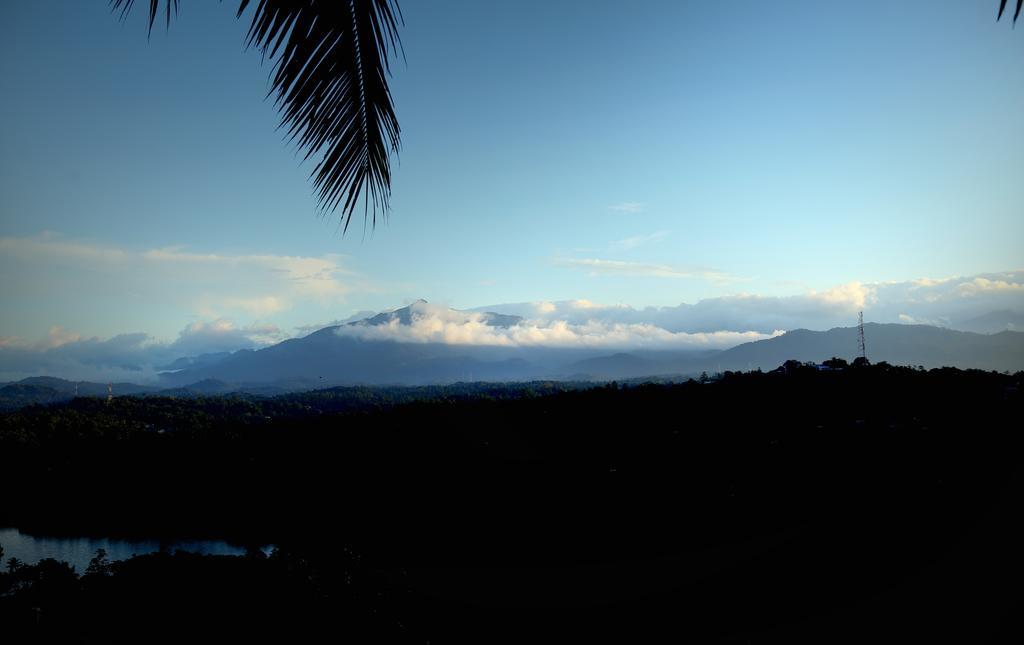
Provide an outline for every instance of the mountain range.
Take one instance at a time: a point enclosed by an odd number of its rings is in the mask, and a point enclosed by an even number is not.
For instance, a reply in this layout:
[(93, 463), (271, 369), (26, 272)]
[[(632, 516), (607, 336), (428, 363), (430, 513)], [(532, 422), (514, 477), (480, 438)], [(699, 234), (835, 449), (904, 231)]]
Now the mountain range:
[[(116, 395), (161, 393), (176, 395), (217, 394), (236, 392), (271, 395), (283, 392), (346, 385), (421, 385), (471, 381), (588, 380), (632, 379), (646, 377), (678, 378), (730, 370), (773, 369), (790, 359), (819, 362), (835, 356), (849, 361), (859, 354), (856, 326), (819, 331), (798, 329), (767, 339), (744, 343), (725, 350), (658, 350), (612, 351), (594, 348), (395, 341), (383, 332), (408, 331), (417, 320), (423, 300), (409, 306), (329, 327), (261, 349), (183, 357), (167, 365), (155, 385), (120, 383), (111, 386)], [(864, 326), (869, 360), (929, 368), (945, 366), (1002, 371), (1024, 370), (1024, 332), (1004, 331), (988, 335), (923, 325), (869, 323)], [(0, 386), (0, 406), (13, 407), (26, 403), (64, 400), (75, 395), (106, 396), (107, 384), (67, 381), (52, 377), (34, 377)], [(473, 314), (475, 323), (496, 329), (510, 330), (524, 322), (519, 316), (486, 312)], [(466, 313), (448, 309), (453, 318)]]
[[(797, 329), (773, 338), (746, 343), (721, 351), (709, 352), (698, 358), (665, 359), (654, 356), (644, 359), (633, 353), (623, 353), (580, 362), (577, 366), (583, 375), (603, 379), (665, 374), (693, 374), (698, 372), (745, 371), (755, 369), (770, 370), (791, 359), (807, 362), (819, 362), (835, 356), (851, 362), (858, 354), (857, 327), (849, 327), (818, 331)], [(964, 332), (924, 325), (866, 323), (864, 327), (869, 361), (901, 365), (921, 366), (927, 369), (948, 366), (963, 368), (1002, 371), (1016, 371), (1024, 369), (1024, 332), (1003, 331), (995, 334)]]

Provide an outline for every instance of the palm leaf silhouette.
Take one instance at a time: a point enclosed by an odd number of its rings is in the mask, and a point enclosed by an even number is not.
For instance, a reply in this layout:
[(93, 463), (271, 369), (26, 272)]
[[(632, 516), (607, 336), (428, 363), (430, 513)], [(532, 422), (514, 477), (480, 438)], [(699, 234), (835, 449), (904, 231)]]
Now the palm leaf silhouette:
[[(1019, 16), (1024, 5), (1024, 0), (1016, 0), (1016, 7), (1013, 19), (1014, 26)], [(1000, 4), (997, 17), (997, 21), (1001, 19), (1006, 8), (1007, 0), (1000, 0)]]
[[(388, 213), (391, 190), (391, 155), (400, 148), (400, 129), (388, 84), (391, 57), (402, 51), (398, 31), (403, 16), (396, 0), (239, 0), (238, 18), (253, 4), (253, 13), (245, 44), (260, 50), (264, 58), (274, 61), (268, 97), (273, 94), (287, 138), (305, 152), (304, 160), (323, 153), (311, 176), (321, 209), (332, 212), (340, 207), (345, 232), (361, 199), (364, 206), (364, 222), (371, 215), (373, 225)], [(150, 32), (163, 4), (167, 24), (178, 10), (179, 0), (148, 0)], [(129, 13), (136, 0), (109, 0), (113, 11), (119, 11), (122, 18)]]
[[(370, 213), (375, 227), (378, 211), (384, 216), (388, 213), (391, 190), (390, 156), (400, 148), (400, 130), (388, 84), (390, 73), (389, 57), (401, 51), (398, 29), (403, 17), (396, 0), (257, 0), (247, 38), (247, 46), (259, 48), (265, 58), (273, 59), (271, 91), (289, 139), (305, 150), (304, 161), (323, 151), (323, 156), (311, 174), (321, 209), (334, 212), (341, 205), (345, 232), (362, 196), (365, 220)], [(162, 4), (168, 27), (180, 0), (149, 0), (148, 20), (150, 33)], [(136, 0), (110, 0), (111, 7), (125, 18)], [(252, 0), (239, 0), (238, 18), (249, 8)], [(1024, 0), (1016, 0), (1013, 24), (1020, 17)], [(1000, 0), (997, 21), (1003, 17), (1008, 0)]]

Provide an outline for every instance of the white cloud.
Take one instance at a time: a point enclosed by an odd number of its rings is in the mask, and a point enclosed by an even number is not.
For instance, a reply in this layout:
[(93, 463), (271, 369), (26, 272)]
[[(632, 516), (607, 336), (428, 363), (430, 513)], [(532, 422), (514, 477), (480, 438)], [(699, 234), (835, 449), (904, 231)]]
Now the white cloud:
[(864, 285), (858, 282), (852, 282), (847, 284), (831, 288), (820, 292), (810, 291), (808, 297), (812, 299), (817, 299), (825, 303), (842, 308), (848, 311), (862, 310), (874, 297), (877, 287)]
[(919, 323), (945, 326), (968, 331), (992, 332), (1004, 329), (1015, 329), (1024, 314), (1024, 271), (1018, 270), (972, 276), (914, 280), (906, 283), (880, 283), (874, 286), (875, 296), (865, 309), (866, 315), (871, 312), (875, 320), (884, 321), (894, 320), (900, 313)]
[(632, 250), (645, 245), (662, 241), (668, 236), (669, 231), (659, 231), (654, 233), (645, 235), (638, 235), (625, 238), (613, 242), (612, 247), (625, 250)]
[(667, 265), (592, 258), (582, 259), (560, 259), (556, 263), (567, 267), (585, 270), (590, 276), (607, 275), (612, 275), (636, 277), (650, 277), (676, 279), (697, 279), (719, 284), (731, 282), (737, 278), (725, 272), (699, 267), (679, 267)]
[(208, 321), (196, 321), (186, 326), (173, 341), (161, 341), (144, 332), (120, 334), (107, 339), (85, 338), (56, 326), (52, 327), (44, 339), (35, 340), (6, 337), (0, 344), (0, 380), (16, 380), (27, 376), (50, 375), (64, 378), (100, 381), (121, 380), (143, 383), (153, 381), (161, 367), (179, 358), (203, 354), (257, 348), (284, 340), (287, 336), (272, 324), (258, 324), (237, 327), (231, 320), (219, 319)]
[(905, 324), (922, 325), (926, 325), (942, 327), (949, 327), (949, 320), (944, 318), (936, 319), (925, 319), (919, 318), (902, 313), (897, 315), (897, 321)]
[(983, 277), (977, 277), (972, 280), (960, 283), (958, 286), (959, 293), (964, 296), (973, 296), (987, 292), (1011, 292), (1024, 293), (1024, 284), (1017, 282), (1012, 282), (1002, 279), (990, 279)]
[(230, 319), (217, 319), (210, 321), (197, 321), (189, 324), (181, 331), (177, 339), (166, 346), (166, 354), (174, 358), (265, 346), (285, 339), (286, 335), (275, 325), (264, 323), (238, 327)]
[[(343, 257), (336, 254), (329, 254), (319, 258), (313, 257), (262, 254), (229, 255), (189, 253), (173, 248), (147, 250), (141, 253), (141, 257), (154, 263), (170, 263), (187, 266), (207, 266), (221, 271), (240, 270), (254, 270), (277, 276), (279, 280), (288, 285), (287, 292), (300, 297), (310, 297), (321, 301), (342, 302), (351, 289), (338, 278), (353, 274), (342, 266)], [(244, 303), (253, 300), (225, 298), (225, 304), (232, 301)], [(277, 299), (278, 306), (283, 302)]]
[(735, 294), (667, 307), (637, 309), (626, 305), (604, 305), (591, 302), (584, 309), (579, 306), (580, 301), (548, 302), (542, 310), (531, 303), (492, 305), (485, 309), (503, 313), (580, 324), (593, 320), (609, 323), (650, 324), (675, 332), (754, 331), (769, 333), (776, 329), (825, 329), (856, 324), (857, 312), (863, 310), (868, 322), (910, 322), (947, 326), (968, 331), (988, 332), (1020, 327), (1018, 322), (1024, 314), (1024, 270), (938, 280), (922, 279), (904, 282), (867, 283), (853, 282), (818, 291), (810, 290), (791, 296), (764, 296), (753, 294)]
[[(578, 310), (586, 310), (602, 308), (604, 307), (586, 299), (578, 299), (576, 300), (572, 300), (567, 303), (571, 308)], [(553, 309), (549, 311), (554, 311)]]
[[(507, 347), (542, 347), (616, 349), (722, 348), (799, 328), (821, 329), (855, 326), (858, 311), (864, 310), (866, 321), (938, 325), (971, 331), (989, 332), (1024, 327), (1024, 270), (960, 277), (892, 282), (853, 282), (783, 297), (737, 294), (666, 307), (639, 309), (621, 304), (607, 305), (585, 299), (504, 304), (463, 313), (424, 303), (413, 304), (414, 324), (344, 327), (341, 333), (371, 340)], [(34, 339), (0, 336), (0, 381), (41, 374), (96, 380), (129, 380), (140, 383), (155, 376), (155, 367), (184, 356), (265, 346), (290, 336), (270, 323), (258, 321), (239, 325), (233, 317), (214, 312), (182, 328), (173, 340), (159, 340), (148, 333), (122, 334), (105, 339), (91, 337), (54, 325)], [(270, 265), (275, 270), (259, 274), (260, 287), (269, 291), (253, 294), (224, 292), (209, 302), (255, 315), (284, 306), (284, 297), (267, 288), (278, 287), (292, 299), (319, 292), (284, 288), (307, 279), (324, 269), (330, 274), (327, 281), (339, 281), (345, 270), (325, 268), (324, 258), (311, 258), (316, 262), (281, 260), (279, 256), (193, 256), (166, 248), (148, 261), (130, 253), (111, 252), (76, 243), (70, 246), (71, 267), (85, 272), (91, 263), (115, 267), (98, 276), (116, 282), (118, 273), (138, 270), (138, 262), (173, 263), (176, 269), (170, 275), (200, 283), (199, 265), (224, 269), (228, 280), (238, 277), (234, 270), (249, 271)], [(524, 322), (505, 328), (488, 325), (483, 310), (523, 316)], [(58, 241), (43, 237), (32, 251), (51, 253)], [(1, 246), (0, 250), (27, 262), (25, 251)], [(63, 256), (47, 255), (34, 266), (47, 262), (65, 262)], [(363, 320), (373, 312), (362, 311), (352, 317)], [(319, 325), (301, 329), (314, 332)], [(148, 281), (155, 274), (142, 272)]]
[(62, 327), (58, 325), (54, 325), (49, 329), (46, 344), (46, 348), (53, 348), (73, 342), (79, 341), (81, 338), (79, 334), (67, 331)]
[(609, 209), (615, 211), (633, 214), (639, 213), (644, 211), (645, 205), (639, 202), (620, 202), (622, 203), (613, 204), (608, 206)]
[(403, 324), (396, 318), (387, 324), (342, 326), (335, 332), (342, 336), (359, 338), (364, 340), (511, 347), (547, 347), (601, 349), (670, 349), (721, 348), (778, 335), (781, 331), (771, 333), (724, 331), (694, 333), (674, 332), (646, 323), (608, 323), (597, 320), (575, 323), (559, 320), (524, 320), (516, 325), (501, 327), (487, 325), (486, 313), (457, 311), (438, 305), (419, 302), (411, 305), (412, 324)]
[(275, 296), (264, 296), (260, 297), (245, 298), (229, 297), (221, 300), (221, 304), (228, 310), (240, 310), (245, 311), (257, 317), (264, 317), (271, 314), (277, 313), (286, 309), (288, 305), (282, 298)]
[(43, 351), (52, 349), (83, 339), (80, 334), (66, 330), (61, 325), (52, 325), (48, 330), (46, 336), (41, 339), (26, 339), (13, 336), (0, 337), (0, 348), (7, 348), (25, 350)]
[(65, 260), (107, 264), (115, 264), (123, 262), (130, 256), (129, 252), (120, 249), (64, 240), (52, 233), (49, 233), (35, 237), (21, 238), (0, 237), (0, 255), (25, 258), (32, 257), (60, 257)]
[[(0, 298), (14, 301), (40, 295), (56, 300), (68, 301), (74, 309), (92, 311), (105, 307), (107, 300), (123, 307), (127, 296), (140, 306), (173, 306), (180, 310), (206, 318), (247, 315), (259, 318), (291, 309), (303, 303), (329, 307), (345, 302), (353, 290), (365, 291), (372, 290), (366, 280), (346, 267), (343, 255), (331, 254), (316, 257), (287, 255), (194, 253), (175, 247), (140, 250), (125, 249), (63, 239), (50, 235), (22, 238), (0, 237), (0, 270), (11, 279), (0, 284)], [(74, 307), (76, 299), (84, 306)]]

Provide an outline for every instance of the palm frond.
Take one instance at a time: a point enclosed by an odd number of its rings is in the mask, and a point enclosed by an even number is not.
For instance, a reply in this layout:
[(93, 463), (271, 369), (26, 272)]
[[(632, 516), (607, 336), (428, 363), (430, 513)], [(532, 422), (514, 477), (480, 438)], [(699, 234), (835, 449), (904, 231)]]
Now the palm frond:
[[(248, 46), (259, 49), (265, 59), (273, 60), (270, 94), (282, 116), (281, 126), (304, 153), (304, 160), (323, 153), (311, 175), (321, 209), (333, 212), (340, 207), (345, 232), (361, 199), (364, 204), (364, 221), (372, 212), (372, 222), (388, 213), (391, 190), (391, 155), (400, 148), (400, 129), (388, 83), (391, 56), (402, 51), (398, 31), (403, 18), (395, 0), (240, 0), (236, 16), (241, 17), (252, 4), (253, 14), (246, 40)], [(149, 0), (149, 26), (151, 30), (162, 2), (166, 7), (166, 18), (170, 22), (172, 2), (176, 12), (178, 0)], [(135, 0), (111, 0), (111, 6), (124, 16), (131, 8)]]
[[(390, 74), (389, 54), (399, 52), (398, 23), (402, 15), (393, 0), (304, 0), (258, 0), (248, 35), (248, 45), (260, 48), (264, 55), (275, 60), (270, 93), (276, 95), (276, 103), (282, 114), (282, 126), (306, 153), (306, 159), (324, 149), (324, 155), (311, 174), (321, 205), (331, 211), (341, 206), (346, 228), (362, 194), (365, 209), (372, 207), (374, 225), (379, 207), (386, 214), (390, 195), (390, 154), (399, 150), (400, 130), (387, 81)], [(250, 0), (241, 0), (239, 14), (243, 13)]]
[[(1016, 0), (1016, 7), (1013, 19), (1014, 26), (1019, 17), (1024, 6), (1024, 0)], [(1007, 0), (1000, 0), (1000, 4), (997, 17), (997, 21), (1001, 19), (1006, 8)]]
[[(112, 11), (119, 11), (122, 21), (126, 18), (134, 4), (135, 0), (110, 0)], [(148, 27), (150, 34), (154, 24), (161, 0), (150, 0)], [(177, 14), (179, 6), (179, 0), (166, 0), (166, 21), (169, 28), (173, 8), (173, 12)]]

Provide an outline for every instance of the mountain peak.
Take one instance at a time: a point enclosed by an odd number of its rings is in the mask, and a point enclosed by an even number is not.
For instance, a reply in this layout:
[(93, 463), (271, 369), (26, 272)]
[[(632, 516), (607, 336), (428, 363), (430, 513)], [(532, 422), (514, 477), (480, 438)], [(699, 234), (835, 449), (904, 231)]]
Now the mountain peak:
[(350, 326), (372, 326), (393, 324), (394, 320), (401, 325), (411, 325), (418, 319), (439, 316), (448, 319), (479, 317), (480, 321), (489, 326), (504, 328), (512, 327), (522, 322), (523, 318), (519, 316), (503, 314), (492, 312), (468, 312), (455, 309), (435, 306), (429, 307), (429, 303), (424, 299), (419, 299), (406, 306), (390, 311), (380, 313), (361, 320), (346, 323)]

